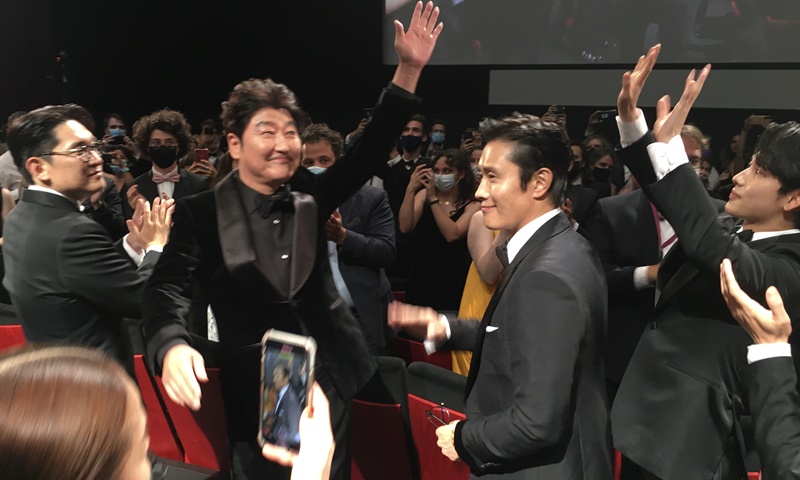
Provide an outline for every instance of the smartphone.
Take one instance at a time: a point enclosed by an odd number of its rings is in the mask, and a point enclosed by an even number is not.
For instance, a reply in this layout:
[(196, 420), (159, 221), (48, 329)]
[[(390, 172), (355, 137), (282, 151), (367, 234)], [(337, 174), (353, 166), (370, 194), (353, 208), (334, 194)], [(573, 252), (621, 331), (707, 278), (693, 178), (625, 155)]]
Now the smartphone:
[(565, 113), (565, 107), (562, 105), (554, 105), (552, 110), (555, 115), (564, 115)]
[(206, 148), (198, 148), (193, 152), (195, 152), (194, 163), (198, 163), (202, 160), (209, 160), (209, 150)]
[(314, 366), (316, 351), (316, 341), (311, 337), (270, 329), (265, 334), (262, 339), (261, 385), (258, 442), (262, 446), (267, 443), (295, 450), (300, 449), (299, 423), (302, 412), (310, 400), (311, 390), (314, 380)]
[(616, 118), (617, 114), (617, 110), (616, 109), (612, 109), (608, 110), (598, 111), (598, 119), (601, 120), (607, 120), (611, 118)]

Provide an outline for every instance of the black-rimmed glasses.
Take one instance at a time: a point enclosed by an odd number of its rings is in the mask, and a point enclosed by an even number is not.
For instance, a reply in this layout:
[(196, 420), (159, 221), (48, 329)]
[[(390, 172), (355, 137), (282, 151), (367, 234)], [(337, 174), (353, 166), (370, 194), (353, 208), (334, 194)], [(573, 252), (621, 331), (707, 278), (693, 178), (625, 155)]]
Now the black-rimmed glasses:
[(78, 147), (64, 151), (54, 151), (40, 154), (39, 156), (50, 156), (55, 155), (74, 156), (82, 160), (83, 162), (87, 163), (95, 158), (101, 158), (100, 148), (102, 145), (99, 141), (91, 144)]
[(443, 403), (435, 407), (430, 410), (426, 410), (426, 415), (429, 422), (436, 427), (450, 424), (450, 413)]

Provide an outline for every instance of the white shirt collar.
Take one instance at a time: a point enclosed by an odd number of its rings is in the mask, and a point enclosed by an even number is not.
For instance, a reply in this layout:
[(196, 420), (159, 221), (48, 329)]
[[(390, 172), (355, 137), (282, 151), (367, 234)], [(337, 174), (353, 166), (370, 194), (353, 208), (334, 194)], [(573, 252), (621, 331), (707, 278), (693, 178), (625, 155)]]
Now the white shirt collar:
[[(751, 241), (763, 240), (764, 239), (783, 235), (800, 233), (800, 229), (790, 229), (781, 231), (757, 232), (754, 232)], [(742, 232), (743, 228), (744, 227), (740, 226), (736, 233)]]
[(31, 185), (27, 187), (28, 190), (45, 192), (60, 196), (66, 199), (72, 203), (75, 203), (81, 211), (83, 210), (82, 205), (74, 200), (68, 197), (62, 193), (50, 188), (37, 185)]
[(510, 238), (507, 245), (508, 260), (510, 264), (522, 248), (533, 235), (548, 221), (556, 216), (561, 211), (560, 208), (556, 208), (538, 217), (524, 226)]

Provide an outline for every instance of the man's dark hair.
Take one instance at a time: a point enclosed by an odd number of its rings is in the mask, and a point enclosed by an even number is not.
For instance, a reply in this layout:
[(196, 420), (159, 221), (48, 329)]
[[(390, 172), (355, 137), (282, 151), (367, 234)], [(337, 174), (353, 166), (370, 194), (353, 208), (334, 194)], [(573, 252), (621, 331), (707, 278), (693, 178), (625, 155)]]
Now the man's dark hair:
[(149, 147), (150, 137), (154, 130), (162, 130), (174, 136), (178, 143), (177, 159), (181, 159), (187, 154), (191, 135), (190, 127), (186, 119), (181, 112), (168, 109), (163, 109), (140, 118), (133, 124), (133, 140), (138, 147), (143, 152), (147, 152)]
[(422, 131), (423, 135), (427, 135), (429, 126), (425, 116), (421, 114), (413, 114), (406, 123), (407, 124), (408, 122), (415, 121), (420, 122), (422, 125)]
[(295, 95), (287, 86), (269, 79), (248, 79), (236, 85), (229, 95), (228, 99), (221, 104), (222, 108), (221, 118), (224, 130), (228, 133), (232, 133), (241, 139), (246, 128), (253, 116), (259, 111), (265, 108), (286, 109), (295, 121), (298, 131), (303, 131), (305, 127), (309, 123), (307, 114), (300, 108)]
[(7, 120), (7, 124), (9, 127), (18, 119), (27, 113), (29, 113), (25, 111), (15, 111), (8, 116)]
[(120, 114), (116, 113), (110, 113), (104, 117), (103, 122), (103, 127), (104, 129), (108, 127), (109, 122), (111, 119), (115, 119), (119, 121), (122, 125), (126, 125), (123, 118)]
[(433, 165), (444, 157), (447, 165), (455, 169), (459, 173), (463, 173), (463, 177), (457, 184), (458, 189), (457, 202), (458, 205), (464, 205), (474, 198), (477, 187), (477, 181), (471, 169), (470, 159), (468, 155), (465, 151), (454, 148), (440, 151), (433, 159)]
[[(777, 178), (780, 184), (779, 193), (784, 195), (800, 188), (800, 124), (793, 121), (781, 124), (773, 123), (766, 127), (756, 144), (754, 156), (758, 165)], [(795, 225), (800, 228), (800, 213), (795, 213)]]
[(509, 160), (519, 167), (521, 187), (523, 191), (527, 190), (527, 185), (535, 173), (542, 168), (547, 168), (553, 172), (553, 178), (550, 188), (550, 198), (554, 205), (560, 205), (566, 187), (568, 167), (571, 160), (570, 152), (559, 126), (550, 122), (543, 122), (536, 116), (516, 112), (509, 116), (497, 119), (484, 119), (479, 126), (484, 145), (494, 141), (513, 142), (515, 146)]
[(430, 128), (432, 129), (434, 125), (439, 124), (444, 125), (446, 129), (447, 125), (447, 123), (444, 119), (440, 118), (436, 118), (431, 121)]
[(88, 131), (93, 132), (96, 126), (94, 118), (90, 111), (86, 108), (80, 105), (71, 103), (67, 104), (47, 106), (42, 108), (50, 108), (59, 110), (63, 115), (69, 119), (79, 121)]
[(301, 136), (302, 142), (305, 144), (312, 144), (320, 142), (325, 142), (329, 143), (333, 151), (335, 159), (337, 159), (343, 154), (344, 142), (341, 134), (330, 128), (329, 128), (327, 124), (321, 123), (323, 124), (311, 124), (304, 130)]
[[(28, 184), (33, 184), (32, 177), (25, 167), (27, 159), (52, 151), (59, 142), (55, 132), (56, 127), (70, 120), (60, 110), (50, 107), (44, 107), (32, 111), (18, 118), (8, 131), (8, 144), (16, 166)], [(42, 157), (46, 162), (51, 163), (50, 157)]]

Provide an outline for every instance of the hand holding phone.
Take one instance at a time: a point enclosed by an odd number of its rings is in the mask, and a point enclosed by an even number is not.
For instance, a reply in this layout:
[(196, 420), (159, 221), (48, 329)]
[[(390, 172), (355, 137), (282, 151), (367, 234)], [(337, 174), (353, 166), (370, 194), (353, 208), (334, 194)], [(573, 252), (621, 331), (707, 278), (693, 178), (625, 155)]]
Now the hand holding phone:
[(195, 155), (193, 164), (194, 163), (199, 163), (203, 160), (209, 160), (209, 150), (206, 148), (198, 148), (194, 151)]
[(316, 343), (313, 338), (270, 329), (262, 339), (261, 389), (258, 442), (262, 447), (267, 443), (281, 447), (296, 450), (300, 448), (299, 428), (301, 415), (309, 400), (314, 379), (314, 365), (316, 350)]

